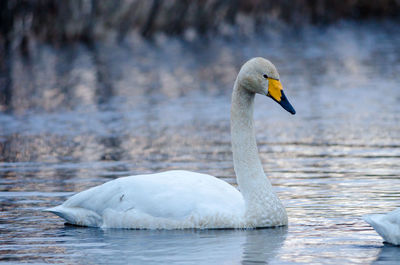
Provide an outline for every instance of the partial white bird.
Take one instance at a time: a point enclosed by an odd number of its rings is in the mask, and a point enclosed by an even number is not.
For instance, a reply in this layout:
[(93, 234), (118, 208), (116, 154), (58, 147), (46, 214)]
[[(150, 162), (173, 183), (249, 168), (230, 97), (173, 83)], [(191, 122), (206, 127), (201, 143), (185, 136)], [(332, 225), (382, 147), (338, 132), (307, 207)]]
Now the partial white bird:
[(71, 197), (61, 205), (46, 210), (63, 218), (69, 223), (77, 225), (107, 228), (156, 229), (215, 228), (252, 228), (282, 226), (287, 225), (288, 220), (285, 208), (273, 190), (270, 181), (266, 176), (259, 158), (254, 129), (253, 114), (255, 93), (270, 97), (290, 113), (296, 113), (284, 94), (277, 70), (271, 62), (263, 58), (258, 57), (250, 60), (242, 66), (234, 84), (231, 109), (231, 128), (233, 159), (234, 168), (240, 193), (236, 188), (221, 180), (209, 175), (185, 171), (169, 171), (155, 174), (131, 176), (119, 178), (81, 192)]
[(400, 245), (400, 208), (386, 214), (375, 214), (367, 215), (363, 216), (363, 220), (372, 226), (379, 235), (383, 238), (385, 242), (395, 245)]

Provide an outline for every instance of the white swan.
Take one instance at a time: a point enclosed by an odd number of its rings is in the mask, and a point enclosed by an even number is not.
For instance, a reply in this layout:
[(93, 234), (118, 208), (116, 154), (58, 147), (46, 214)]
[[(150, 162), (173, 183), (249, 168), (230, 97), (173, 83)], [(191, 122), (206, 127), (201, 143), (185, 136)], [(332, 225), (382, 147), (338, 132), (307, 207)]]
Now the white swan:
[(283, 92), (278, 73), (274, 65), (266, 59), (260, 58), (253, 58), (243, 65), (235, 82), (232, 96), (231, 117), (231, 132), (234, 167), (240, 191), (224, 181), (209, 175), (185, 171), (169, 171), (155, 174), (131, 176), (119, 178), (81, 192), (71, 197), (61, 205), (47, 210), (63, 218), (71, 224), (108, 228), (161, 229), (208, 228), (248, 228), (282, 226), (288, 223), (287, 215), (284, 207), (272, 188), (270, 181), (265, 175), (258, 154), (254, 131), (253, 117), (254, 99), (256, 93), (271, 97), (290, 113), (296, 114)]
[(367, 215), (363, 216), (363, 220), (365, 221), (373, 227), (379, 235), (383, 238), (385, 242), (390, 243), (394, 245), (400, 245), (400, 208), (386, 214), (375, 214)]

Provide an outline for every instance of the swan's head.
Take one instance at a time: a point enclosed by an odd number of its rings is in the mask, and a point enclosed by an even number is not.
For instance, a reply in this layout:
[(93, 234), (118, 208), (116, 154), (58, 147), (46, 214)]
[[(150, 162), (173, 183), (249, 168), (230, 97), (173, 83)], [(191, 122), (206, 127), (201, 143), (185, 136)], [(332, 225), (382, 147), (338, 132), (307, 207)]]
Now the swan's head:
[(279, 104), (286, 110), (292, 114), (295, 114), (296, 112), (286, 97), (283, 91), (282, 85), (279, 79), (279, 74), (274, 65), (269, 61), (265, 59), (260, 57), (256, 57), (246, 62), (242, 67), (238, 75), (238, 81), (240, 85), (251, 92), (256, 93), (270, 97)]

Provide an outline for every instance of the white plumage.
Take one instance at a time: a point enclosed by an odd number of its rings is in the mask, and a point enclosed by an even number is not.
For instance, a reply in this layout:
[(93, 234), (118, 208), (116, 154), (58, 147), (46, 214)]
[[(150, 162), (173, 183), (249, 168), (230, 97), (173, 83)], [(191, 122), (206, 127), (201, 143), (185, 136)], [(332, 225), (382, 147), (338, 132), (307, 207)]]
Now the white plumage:
[(101, 185), (81, 192), (73, 196), (61, 205), (46, 210), (63, 218), (71, 224), (108, 228), (161, 229), (214, 228), (244, 228), (269, 227), (286, 225), (288, 221), (285, 209), (281, 202), (273, 190), (270, 181), (265, 175), (259, 157), (254, 133), (253, 118), (254, 98), (256, 93), (269, 96), (279, 103), (285, 109), (294, 114), (295, 112), (283, 93), (278, 73), (272, 63), (262, 58), (254, 58), (242, 66), (235, 83), (232, 97), (231, 122), (232, 144), (234, 167), (240, 191), (224, 181), (209, 175), (185, 171), (171, 171), (155, 174), (130, 176), (113, 180)]
[(244, 214), (244, 199), (238, 190), (226, 182), (212, 176), (193, 172), (176, 170), (156, 174), (140, 175), (119, 178), (76, 194), (61, 205), (48, 210), (67, 220), (69, 223), (86, 226), (121, 228), (146, 228), (150, 229), (189, 228), (207, 228), (213, 222), (213, 228), (234, 227), (238, 226), (239, 220)]
[(375, 214), (367, 215), (363, 216), (363, 220), (365, 221), (373, 227), (379, 235), (383, 238), (385, 242), (390, 243), (396, 245), (400, 245), (400, 208), (386, 214)]

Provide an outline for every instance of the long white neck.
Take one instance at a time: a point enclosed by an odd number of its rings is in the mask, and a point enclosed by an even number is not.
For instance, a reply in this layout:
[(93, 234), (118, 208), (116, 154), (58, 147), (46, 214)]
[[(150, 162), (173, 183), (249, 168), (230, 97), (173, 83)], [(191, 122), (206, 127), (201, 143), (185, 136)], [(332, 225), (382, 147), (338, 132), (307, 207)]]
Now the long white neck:
[(269, 179), (266, 177), (259, 157), (255, 136), (253, 116), (255, 94), (249, 91), (239, 84), (238, 80), (236, 80), (232, 96), (231, 115), (231, 131), (233, 158), (234, 168), (240, 190), (244, 198), (246, 206), (246, 216), (249, 226), (275, 226), (287, 224), (287, 217), (285, 209), (273, 190)]

